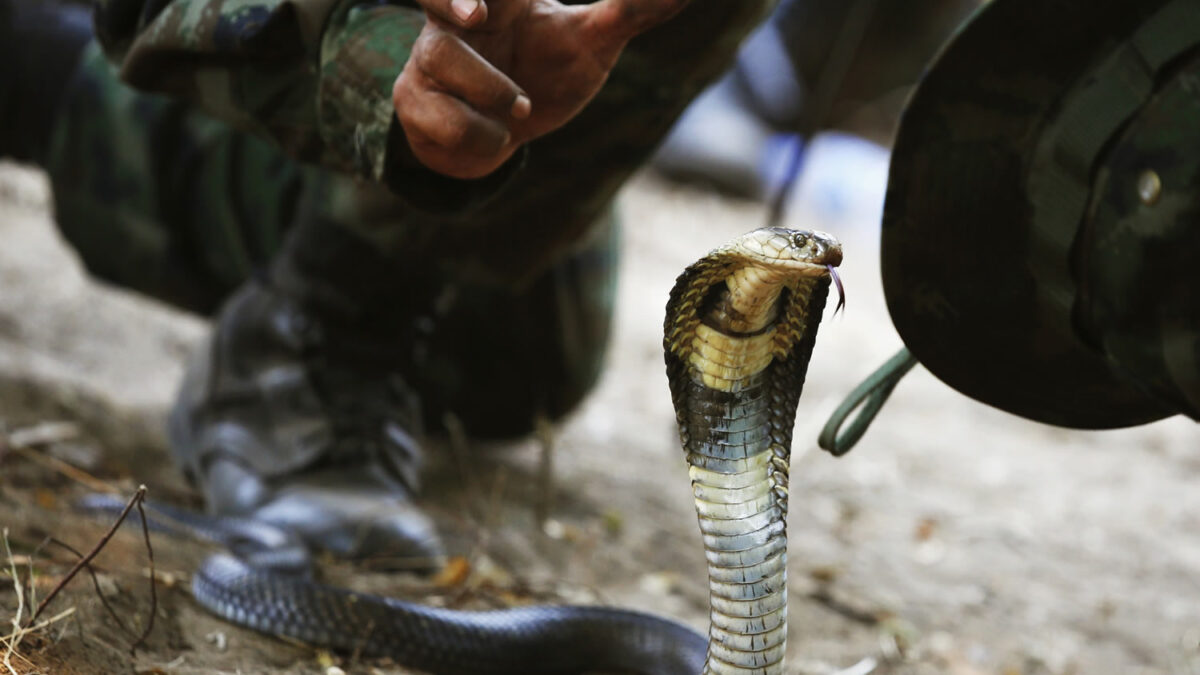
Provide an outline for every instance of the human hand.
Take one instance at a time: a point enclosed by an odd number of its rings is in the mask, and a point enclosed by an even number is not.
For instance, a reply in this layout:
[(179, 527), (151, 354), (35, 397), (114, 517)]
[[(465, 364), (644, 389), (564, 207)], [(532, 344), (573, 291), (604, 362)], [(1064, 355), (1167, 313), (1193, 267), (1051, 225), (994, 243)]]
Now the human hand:
[(393, 88), (393, 105), (415, 157), (430, 169), (455, 178), (479, 178), (497, 169), (523, 144), (556, 129), (574, 117), (600, 89), (629, 39), (675, 15), (689, 0), (602, 0), (586, 5), (564, 5), (556, 0), (429, 0), (417, 0), (426, 10), (427, 22)]

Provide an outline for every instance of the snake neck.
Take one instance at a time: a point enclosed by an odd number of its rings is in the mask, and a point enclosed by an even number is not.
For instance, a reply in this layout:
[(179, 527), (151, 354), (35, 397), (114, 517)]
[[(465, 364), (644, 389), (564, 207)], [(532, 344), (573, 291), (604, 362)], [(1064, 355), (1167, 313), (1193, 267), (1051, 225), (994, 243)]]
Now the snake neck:
[(711, 421), (706, 425), (696, 424), (688, 450), (689, 472), (708, 565), (710, 596), (710, 644), (704, 673), (781, 673), (786, 639), (786, 532), (788, 448), (772, 441), (773, 415), (762, 374), (750, 377), (738, 391), (721, 392), (706, 388), (704, 414)]
[(774, 404), (768, 368), (774, 356), (782, 286), (778, 279), (752, 266), (732, 274), (695, 332), (689, 361), (693, 369), (690, 398), (694, 403), (686, 421), (690, 434), (686, 449), (697, 512), (707, 557), (710, 593), (710, 642), (704, 674), (754, 673), (767, 674), (782, 673), (786, 636), (786, 525), (789, 445), (784, 435), (773, 432), (786, 423), (789, 433), (791, 413)]

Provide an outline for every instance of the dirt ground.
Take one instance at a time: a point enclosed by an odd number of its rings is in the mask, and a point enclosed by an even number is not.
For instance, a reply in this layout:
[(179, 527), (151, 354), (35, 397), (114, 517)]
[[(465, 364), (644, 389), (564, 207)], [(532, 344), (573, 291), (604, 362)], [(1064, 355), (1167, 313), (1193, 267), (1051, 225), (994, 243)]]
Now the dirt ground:
[[(1026, 422), (963, 398), (919, 368), (905, 381), (861, 444), (847, 457), (835, 460), (814, 447), (818, 429), (843, 395), (900, 346), (882, 302), (875, 240), (883, 166), (879, 159), (843, 166), (844, 154), (815, 159), (789, 225), (831, 230), (845, 241), (846, 315), (825, 320), (798, 418), (792, 473), (789, 673), (830, 675), (859, 664), (855, 674), (1200, 674), (1200, 493), (1191, 484), (1200, 478), (1197, 426), (1180, 418), (1115, 433), (1072, 432)], [(531, 601), (602, 602), (652, 611), (705, 627), (706, 583), (686, 473), (677, 443), (660, 353), (661, 310), (676, 273), (714, 245), (762, 223), (762, 208), (641, 177), (620, 198), (627, 235), (616, 330), (607, 375), (587, 404), (553, 434), (553, 484), (539, 478), (543, 448), (535, 441), (499, 448), (435, 446), (425, 500), (461, 561), (456, 572), (431, 581), (329, 563), (326, 576), (335, 583), (450, 606), (488, 607)], [(16, 575), (43, 598), (75, 560), (61, 547), (37, 548), (48, 535), (85, 550), (96, 544), (108, 524), (71, 511), (71, 499), (90, 490), (52, 461), (65, 462), (130, 494), (142, 482), (154, 498), (192, 504), (193, 498), (165, 455), (160, 425), (186, 353), (205, 335), (204, 322), (87, 280), (55, 234), (40, 174), (0, 165), (0, 439), (0, 527), (6, 528)], [(394, 665), (329, 654), (237, 628), (209, 616), (192, 601), (185, 582), (206, 548), (190, 541), (155, 537), (158, 605), (148, 643), (131, 655), (131, 638), (114, 624), (83, 575), (44, 614), (74, 613), (24, 637), (14, 651), (0, 649), (1, 671), (57, 673), (401, 673)], [(99, 584), (118, 614), (139, 627), (149, 614), (148, 565), (139, 532), (121, 531), (98, 558)], [(7, 633), (18, 609), (27, 617), (33, 600), (17, 595), (7, 563), (0, 577), (0, 634)]]

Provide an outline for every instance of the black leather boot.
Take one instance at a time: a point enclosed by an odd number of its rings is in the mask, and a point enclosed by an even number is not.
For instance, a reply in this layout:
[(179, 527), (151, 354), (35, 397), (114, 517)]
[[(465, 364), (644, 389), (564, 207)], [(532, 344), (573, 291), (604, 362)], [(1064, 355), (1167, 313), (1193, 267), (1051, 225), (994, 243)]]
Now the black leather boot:
[(249, 281), (219, 312), (210, 343), (192, 362), (170, 419), (170, 440), (177, 459), (201, 489), (211, 512), (259, 519), (292, 530), (313, 546), (342, 556), (402, 558), (404, 568), (431, 569), (441, 564), (442, 548), (431, 521), (413, 504), (422, 460), (420, 403), (400, 375), (413, 352), (412, 330), (423, 294), (414, 285), (397, 283), (399, 273), (370, 247), (334, 226), (313, 221), (297, 225), (267, 278)]
[(59, 102), (71, 79), (83, 50), (92, 37), (91, 7), (48, 0), (0, 0), (0, 69), (0, 156), (26, 162), (40, 162), (49, 144)]

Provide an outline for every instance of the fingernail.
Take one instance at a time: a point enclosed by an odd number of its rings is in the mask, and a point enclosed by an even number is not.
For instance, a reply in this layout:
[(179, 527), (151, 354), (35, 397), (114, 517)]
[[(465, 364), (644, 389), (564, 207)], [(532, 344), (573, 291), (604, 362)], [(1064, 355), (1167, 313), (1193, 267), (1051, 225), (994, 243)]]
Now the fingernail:
[(479, 0), (452, 0), (451, 7), (455, 14), (464, 22), (469, 20), (479, 8)]
[(514, 118), (523, 119), (527, 118), (531, 112), (531, 101), (525, 94), (519, 94), (514, 101), (511, 108), (511, 114)]

